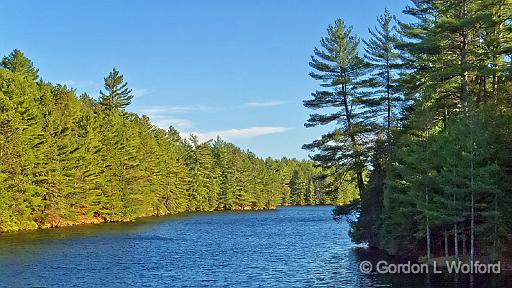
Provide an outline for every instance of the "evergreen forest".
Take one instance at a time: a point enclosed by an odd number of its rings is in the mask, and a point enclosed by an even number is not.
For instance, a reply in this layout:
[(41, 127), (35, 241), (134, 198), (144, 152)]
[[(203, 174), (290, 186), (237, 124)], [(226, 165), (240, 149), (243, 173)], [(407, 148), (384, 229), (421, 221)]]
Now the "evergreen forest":
[(171, 214), (188, 211), (271, 209), (279, 205), (308, 205), (346, 203), (358, 196), (356, 189), (334, 189), (330, 187), (344, 187), (333, 183), (349, 183), (340, 175), (326, 172), (309, 161), (290, 159), (262, 159), (221, 139), (201, 143), (196, 136), (183, 137), (172, 127), (166, 130), (155, 127), (148, 117), (125, 111), (133, 99), (133, 93), (121, 73), (115, 67), (104, 79), (104, 89), (95, 97), (85, 94), (77, 95), (75, 89), (63, 85), (50, 83), (43, 80), (34, 64), (19, 49), (2, 58), (0, 69), (0, 232), (63, 226), (85, 223), (95, 223), (133, 220), (138, 217)]
[(409, 21), (400, 21), (388, 11), (377, 17), (378, 25), (370, 29), (368, 39), (360, 39), (345, 22), (338, 18), (329, 28), (310, 58), (311, 76), (321, 85), (303, 105), (316, 111), (306, 122), (306, 126), (330, 125), (333, 129), (317, 140), (303, 146), (313, 152), (312, 159), (329, 169), (349, 171), (360, 195), (355, 202), (337, 207), (334, 212), (336, 217), (355, 216), (346, 218), (351, 222), (350, 235), (355, 242), (384, 249), (391, 254), (418, 258), (423, 262), (438, 257), (470, 260), (499, 258), (511, 252), (512, 243), (512, 2), (508, 0), (449, 1), (445, 0), (428, 1), (414, 0), (403, 12)]

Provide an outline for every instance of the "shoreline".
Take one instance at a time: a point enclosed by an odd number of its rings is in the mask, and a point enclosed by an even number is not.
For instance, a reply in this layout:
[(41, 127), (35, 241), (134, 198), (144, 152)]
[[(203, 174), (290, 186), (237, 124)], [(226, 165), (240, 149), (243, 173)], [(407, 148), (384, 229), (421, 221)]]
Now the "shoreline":
[(78, 216), (80, 219), (76, 221), (61, 220), (56, 223), (51, 223), (33, 228), (20, 229), (11, 231), (0, 231), (0, 235), (11, 234), (13, 233), (55, 229), (79, 226), (92, 225), (98, 225), (112, 223), (126, 223), (135, 222), (143, 219), (164, 217), (171, 216), (185, 215), (191, 213), (204, 213), (227, 212), (246, 212), (269, 211), (275, 210), (279, 207), (294, 207), (317, 206), (336, 206), (333, 204), (319, 204), (317, 205), (280, 205), (270, 208), (257, 209), (249, 207), (230, 209), (220, 209), (208, 211), (184, 211), (175, 213), (143, 215), (130, 220), (121, 220), (107, 221), (100, 217), (96, 217), (88, 218), (83, 215)]
[(158, 217), (173, 216), (180, 215), (188, 213), (200, 213), (223, 212), (232, 211), (236, 212), (251, 211), (267, 211), (274, 210), (278, 207), (271, 208), (257, 209), (250, 208), (224, 209), (219, 210), (203, 211), (184, 211), (175, 213), (157, 214), (152, 214), (144, 215), (128, 220), (117, 220), (107, 221), (106, 219), (99, 217), (84, 217), (85, 215), (77, 216), (81, 220), (74, 221), (64, 220), (60, 220), (56, 223), (50, 223), (32, 228), (28, 228), (15, 230), (11, 231), (0, 231), (0, 235), (4, 234), (8, 234), (20, 232), (43, 230), (55, 229), (78, 226), (89, 225), (95, 225), (113, 223), (126, 223), (135, 222), (141, 219), (153, 217)]

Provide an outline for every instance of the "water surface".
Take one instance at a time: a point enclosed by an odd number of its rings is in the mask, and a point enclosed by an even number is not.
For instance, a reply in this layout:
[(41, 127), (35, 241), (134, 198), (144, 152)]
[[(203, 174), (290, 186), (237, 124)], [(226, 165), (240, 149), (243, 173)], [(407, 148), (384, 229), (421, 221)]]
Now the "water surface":
[[(278, 287), (466, 287), (466, 278), (454, 279), (445, 275), (436, 277), (416, 276), (364, 274), (359, 271), (359, 262), (369, 256), (360, 254), (347, 235), (348, 224), (332, 221), (331, 206), (311, 207), (281, 207), (274, 211), (193, 213), (170, 217), (155, 217), (142, 219), (132, 223), (113, 223), (5, 234), (0, 235), (0, 286), (5, 287), (211, 287), (220, 286), (249, 287), (273, 286)], [(497, 278), (472, 279), (478, 285), (505, 287), (503, 277)]]

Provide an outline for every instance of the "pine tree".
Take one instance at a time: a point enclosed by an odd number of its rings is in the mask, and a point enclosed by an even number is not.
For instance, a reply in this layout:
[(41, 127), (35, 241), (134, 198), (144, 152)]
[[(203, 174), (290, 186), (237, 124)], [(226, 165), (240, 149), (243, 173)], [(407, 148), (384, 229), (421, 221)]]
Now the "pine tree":
[(310, 162), (284, 158), (280, 160), (262, 159), (249, 151), (243, 151), (234, 145), (218, 139), (213, 143), (201, 143), (193, 136), (190, 142), (181, 138), (179, 132), (171, 126), (168, 131), (154, 127), (148, 117), (123, 111), (131, 98), (127, 85), (115, 69), (105, 80), (106, 91), (97, 102), (85, 93), (77, 97), (75, 89), (38, 80), (36, 67), (18, 51), (5, 58), (0, 71), (0, 232), (92, 222), (127, 221), (143, 216), (195, 211), (208, 211), (220, 209), (269, 209), (289, 200), (290, 190), (288, 186), (294, 170), (301, 172), (301, 200), (308, 190), (308, 203), (313, 204), (315, 196), (323, 194), (323, 188), (311, 180), (316, 176)]
[(298, 169), (295, 169), (290, 180), (289, 187), (290, 185), (291, 197), (291, 203), (294, 205), (304, 205), (305, 201), (305, 194), (306, 186), (304, 182), (303, 176)]
[(101, 95), (99, 100), (99, 104), (108, 110), (121, 109), (127, 108), (126, 107), (131, 104), (131, 100), (133, 99), (132, 90), (127, 87), (128, 83), (124, 81), (124, 76), (115, 68), (111, 71), (108, 76), (104, 78), (104, 84), (105, 92), (101, 91), (100, 92)]
[(72, 208), (76, 203), (79, 192), (75, 190), (74, 181), (76, 170), (76, 159), (74, 155), (79, 149), (74, 127), (76, 120), (79, 115), (78, 108), (78, 103), (73, 91), (64, 86), (59, 85), (53, 86), (48, 83), (39, 82), (39, 89), (41, 93), (39, 106), (46, 108), (42, 110), (43, 124), (42, 131), (45, 142), (40, 146), (44, 151), (45, 156), (43, 161), (38, 166), (38, 177), (33, 183), (45, 191), (42, 197), (44, 205), (42, 222), (47, 225), (54, 226), (58, 226), (61, 221), (73, 220), (76, 219), (75, 210)]
[(38, 69), (34, 67), (32, 61), (24, 56), (24, 53), (17, 49), (14, 49), (8, 56), (4, 57), (0, 63), (0, 67), (1, 67), (15, 73), (26, 76), (31, 80), (37, 80), (39, 77), (38, 73)]
[(265, 209), (270, 209), (275, 207), (281, 204), (281, 197), (282, 195), (280, 189), (280, 185), (279, 164), (272, 158), (268, 157), (265, 161), (266, 171), (266, 176), (264, 180), (264, 186), (268, 191), (268, 195), (267, 200), (265, 204)]
[(215, 159), (215, 165), (220, 168), (220, 184), (219, 207), (217, 208), (224, 209), (234, 209), (235, 205), (235, 191), (236, 189), (234, 184), (235, 170), (233, 163), (230, 158), (231, 151), (233, 151), (233, 147), (231, 147), (229, 143), (227, 143), (218, 137), (213, 144), (213, 152)]
[(252, 206), (255, 200), (253, 196), (251, 184), (252, 176), (253, 176), (250, 170), (250, 162), (249, 155), (245, 153), (241, 153), (241, 155), (235, 158), (236, 171), (235, 190), (235, 199), (236, 204), (239, 209), (244, 210)]
[(3, 139), (6, 143), (1, 145), (3, 156), (0, 160), (3, 169), (2, 173), (7, 176), (7, 180), (4, 184), (4, 191), (7, 191), (7, 206), (14, 222), (8, 221), (8, 230), (31, 229), (36, 228), (43, 223), (43, 196), (45, 191), (35, 183), (44, 171), (45, 148), (44, 144), (45, 140), (42, 133), (43, 122), (39, 108), (37, 104), (39, 99), (38, 87), (34, 81), (23, 74), (0, 69), (0, 99), (2, 103), (0, 116), (3, 120), (0, 125)]
[[(209, 191), (212, 189), (212, 193), (218, 193), (218, 182), (211, 182), (218, 175), (214, 175), (213, 168), (213, 157), (208, 143), (199, 143), (197, 136), (192, 135), (190, 139), (190, 143), (187, 162), (190, 170), (191, 184), (189, 198), (190, 207), (188, 208), (192, 211), (208, 211), (216, 208), (216, 200), (210, 199)], [(216, 199), (218, 195), (210, 195)], [(213, 200), (215, 204), (211, 204)]]
[(396, 118), (396, 113), (395, 109), (399, 108), (401, 98), (397, 92), (397, 73), (400, 66), (398, 52), (395, 47), (396, 37), (393, 31), (393, 17), (387, 9), (377, 19), (379, 26), (374, 30), (368, 29), (371, 37), (368, 41), (363, 40), (366, 54), (365, 57), (370, 64), (371, 72), (371, 76), (367, 81), (367, 86), (373, 89), (371, 93), (372, 95), (370, 101), (367, 101), (367, 105), (374, 109), (371, 114), (378, 116), (383, 112), (385, 116), (384, 125), (387, 137), (389, 141), (391, 127), (394, 118)]
[(75, 153), (76, 175), (74, 186), (79, 192), (77, 201), (80, 208), (84, 210), (82, 213), (87, 217), (101, 218), (101, 215), (108, 213), (107, 206), (107, 198), (104, 192), (104, 188), (106, 184), (104, 169), (105, 165), (103, 155), (104, 146), (101, 139), (101, 129), (99, 120), (95, 112), (92, 99), (84, 96), (80, 100), (80, 104), (82, 108), (82, 113), (75, 123), (79, 150)]
[(161, 203), (165, 208), (168, 213), (174, 213), (186, 211), (189, 204), (188, 203), (187, 195), (190, 181), (184, 157), (185, 151), (185, 147), (179, 146), (181, 142), (179, 136), (173, 134), (174, 130), (170, 129), (167, 131), (157, 131), (155, 136), (160, 143), (159, 145), (162, 149), (161, 154), (156, 158), (162, 167), (160, 178), (162, 182), (162, 193), (157, 200), (157, 204)]
[(334, 24), (329, 26), (327, 30), (327, 36), (321, 39), (321, 49), (315, 48), (310, 64), (315, 71), (310, 73), (311, 78), (323, 82), (320, 86), (324, 89), (312, 93), (313, 99), (304, 101), (304, 105), (310, 109), (335, 108), (340, 109), (332, 114), (311, 114), (305, 126), (312, 127), (319, 125), (324, 125), (334, 122), (340, 124), (332, 132), (322, 135), (321, 139), (303, 146), (302, 148), (319, 152), (311, 158), (329, 167), (344, 167), (355, 172), (357, 186), (361, 194), (364, 189), (363, 171), (366, 165), (365, 147), (362, 136), (368, 132), (367, 125), (364, 120), (358, 88), (356, 81), (364, 72), (366, 66), (364, 62), (358, 55), (359, 38), (351, 35), (352, 28), (346, 26), (342, 20), (338, 19)]
[[(380, 241), (378, 232), (380, 229), (382, 219), (383, 207), (384, 185), (385, 174), (384, 169), (386, 153), (385, 144), (384, 140), (378, 139), (374, 145), (374, 151), (372, 154), (372, 171), (370, 172), (368, 184), (365, 191), (361, 196), (359, 211), (359, 215), (356, 221), (351, 224), (350, 236), (357, 243), (367, 243), (371, 247), (380, 247)], [(344, 203), (349, 203), (353, 201), (348, 201)]]

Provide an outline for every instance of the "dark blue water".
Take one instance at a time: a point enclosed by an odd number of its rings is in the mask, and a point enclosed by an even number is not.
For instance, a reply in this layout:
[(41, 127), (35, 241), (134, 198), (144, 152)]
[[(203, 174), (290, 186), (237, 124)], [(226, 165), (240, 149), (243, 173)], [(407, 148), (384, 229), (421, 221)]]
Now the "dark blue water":
[[(256, 212), (222, 212), (185, 214), (178, 217), (147, 218), (131, 223), (118, 223), (53, 229), (0, 235), (0, 286), (5, 287), (210, 287), (218, 286), (247, 287), (269, 286), (274, 287), (414, 287), (466, 287), (465, 279), (454, 280), (446, 277), (428, 278), (424, 275), (407, 277), (364, 274), (359, 271), (359, 262), (367, 256), (361, 256), (347, 235), (348, 224), (333, 221), (331, 214), (332, 207), (283, 207), (274, 211)], [(486, 279), (475, 282), (502, 287), (502, 279)]]

